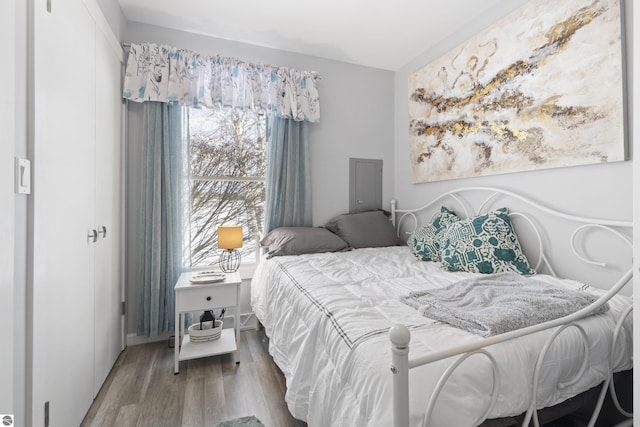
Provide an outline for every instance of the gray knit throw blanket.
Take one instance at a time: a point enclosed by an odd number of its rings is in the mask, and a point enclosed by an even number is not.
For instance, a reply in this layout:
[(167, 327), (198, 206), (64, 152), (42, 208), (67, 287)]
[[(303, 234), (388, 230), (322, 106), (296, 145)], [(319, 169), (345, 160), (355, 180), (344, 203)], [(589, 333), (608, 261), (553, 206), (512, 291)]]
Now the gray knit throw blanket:
[[(424, 316), (447, 323), (464, 330), (485, 337), (495, 335), (560, 318), (578, 311), (596, 301), (597, 297), (588, 293), (564, 288), (511, 272), (507, 272), (462, 280), (442, 288), (427, 291), (413, 292), (408, 296), (401, 298), (402, 302), (415, 308)], [(607, 311), (610, 307), (606, 304), (591, 314), (599, 314)]]

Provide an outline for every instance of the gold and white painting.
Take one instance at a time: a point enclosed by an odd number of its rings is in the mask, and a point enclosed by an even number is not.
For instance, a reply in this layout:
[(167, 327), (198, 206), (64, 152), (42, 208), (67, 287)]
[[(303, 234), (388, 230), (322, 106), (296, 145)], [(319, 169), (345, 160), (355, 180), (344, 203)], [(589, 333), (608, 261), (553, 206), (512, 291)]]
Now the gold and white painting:
[(411, 75), (409, 81), (410, 158), (414, 183), (551, 168), (620, 161), (625, 159), (624, 108), (621, 33), (621, 16), (619, 0), (533, 0), (458, 47)]

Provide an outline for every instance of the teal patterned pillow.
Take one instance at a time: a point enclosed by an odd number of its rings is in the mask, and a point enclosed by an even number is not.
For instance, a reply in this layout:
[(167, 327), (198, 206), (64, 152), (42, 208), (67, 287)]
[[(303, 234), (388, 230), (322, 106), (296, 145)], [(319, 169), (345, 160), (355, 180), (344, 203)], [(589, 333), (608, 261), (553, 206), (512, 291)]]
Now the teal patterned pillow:
[(449, 271), (464, 271), (490, 274), (507, 271), (514, 271), (524, 275), (531, 275), (536, 273), (529, 265), (519, 243), (509, 218), (507, 208), (502, 208), (482, 215), (456, 222), (442, 232), (441, 249), (442, 266)]
[(407, 241), (407, 243), (416, 257), (423, 261), (440, 261), (440, 243), (439, 243), (441, 232), (452, 223), (459, 220), (456, 214), (443, 206), (440, 213), (431, 224), (425, 225), (414, 232)]

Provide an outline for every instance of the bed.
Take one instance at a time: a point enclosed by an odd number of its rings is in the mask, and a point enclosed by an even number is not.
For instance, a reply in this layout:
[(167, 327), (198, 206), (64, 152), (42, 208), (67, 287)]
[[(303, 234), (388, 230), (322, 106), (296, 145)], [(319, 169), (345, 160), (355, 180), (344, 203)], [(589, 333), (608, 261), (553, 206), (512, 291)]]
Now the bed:
[[(252, 307), (269, 339), (269, 352), (287, 379), (286, 402), (293, 416), (313, 426), (485, 426), (538, 425), (538, 413), (546, 413), (549, 420), (567, 413), (562, 408), (590, 393), (597, 395), (591, 426), (595, 423), (607, 390), (624, 423), (631, 425), (633, 416), (620, 405), (612, 375), (632, 370), (632, 298), (619, 293), (631, 280), (631, 266), (612, 268), (588, 257), (583, 234), (607, 232), (630, 253), (630, 222), (589, 218), (559, 212), (514, 193), (494, 188), (465, 188), (446, 193), (416, 210), (399, 210), (393, 203), (389, 220), (378, 212), (339, 216), (321, 228), (285, 228), (266, 237), (263, 242), (269, 249), (268, 258), (260, 262), (251, 284)], [(527, 326), (489, 332), (471, 332), (416, 308), (407, 298), (456, 288), (461, 283), (473, 284), (468, 289), (479, 289), (478, 280), (514, 276), (514, 270), (528, 283), (583, 295), (588, 301), (570, 314)], [(532, 212), (574, 224), (569, 239), (571, 250), (582, 263), (613, 270), (611, 285), (598, 288), (588, 282), (559, 278), (549, 260), (547, 246), (557, 249), (546, 237), (559, 233), (547, 233)], [(510, 253), (502, 258), (510, 267), (484, 259), (460, 268), (461, 254), (473, 252), (458, 243), (484, 217), (510, 220)], [(500, 235), (501, 223), (486, 220), (481, 228)], [(423, 234), (437, 225), (437, 241)], [(445, 212), (455, 212), (456, 220), (447, 224)], [(486, 256), (485, 247), (469, 258)], [(431, 249), (438, 260), (427, 260)]]

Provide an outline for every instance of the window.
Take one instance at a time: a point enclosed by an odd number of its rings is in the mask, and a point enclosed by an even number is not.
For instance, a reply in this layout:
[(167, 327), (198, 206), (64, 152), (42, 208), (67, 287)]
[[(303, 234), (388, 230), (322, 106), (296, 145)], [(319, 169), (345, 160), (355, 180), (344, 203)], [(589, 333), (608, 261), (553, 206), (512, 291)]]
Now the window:
[(189, 113), (190, 151), (190, 237), (191, 265), (195, 267), (217, 264), (220, 252), (217, 247), (217, 227), (224, 223), (242, 224), (243, 228), (243, 246), (241, 250), (242, 264), (256, 262), (259, 248), (259, 240), (262, 230), (265, 194), (266, 148), (266, 119), (264, 115), (253, 111), (241, 111), (231, 108), (209, 109), (200, 109), (190, 108)]

